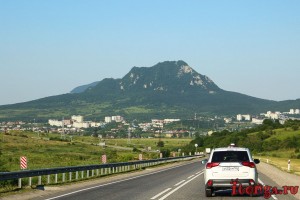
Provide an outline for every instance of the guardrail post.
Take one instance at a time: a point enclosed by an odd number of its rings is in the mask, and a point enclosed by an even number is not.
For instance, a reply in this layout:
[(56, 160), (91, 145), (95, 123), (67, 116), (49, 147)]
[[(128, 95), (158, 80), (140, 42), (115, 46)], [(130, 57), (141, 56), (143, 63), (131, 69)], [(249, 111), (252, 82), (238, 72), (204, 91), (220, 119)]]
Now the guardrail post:
[(81, 171), (81, 179), (85, 178), (84, 177), (84, 171)]
[(47, 175), (47, 184), (50, 184), (50, 175)]
[(96, 175), (99, 176), (99, 169), (96, 170)]
[(77, 181), (78, 179), (78, 171), (76, 171), (75, 178)]
[(55, 174), (55, 183), (59, 182), (58, 181), (58, 174)]
[(89, 178), (89, 170), (87, 170), (87, 178)]
[(42, 184), (41, 180), (41, 176), (38, 176), (38, 185), (41, 185)]
[(92, 175), (91, 175), (93, 178), (94, 174), (94, 170), (92, 170)]
[(69, 180), (71, 183), (72, 179), (72, 172), (69, 172)]
[(32, 184), (32, 177), (29, 177), (28, 183), (28, 187), (29, 185), (31, 188)]
[(22, 179), (20, 177), (18, 180), (18, 188), (22, 188)]
[(62, 182), (65, 182), (65, 173), (63, 173), (62, 176)]
[(103, 175), (103, 168), (101, 168), (100, 171), (100, 175)]

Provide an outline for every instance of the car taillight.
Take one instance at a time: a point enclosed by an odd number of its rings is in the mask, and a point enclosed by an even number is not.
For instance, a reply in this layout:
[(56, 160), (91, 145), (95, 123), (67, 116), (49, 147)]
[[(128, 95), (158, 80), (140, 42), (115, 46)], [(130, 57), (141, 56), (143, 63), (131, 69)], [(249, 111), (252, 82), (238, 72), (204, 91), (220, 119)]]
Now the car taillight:
[(206, 165), (206, 169), (210, 169), (214, 167), (219, 166), (220, 163), (216, 162), (210, 162), (212, 163), (207, 163)]
[(212, 186), (213, 185), (213, 181), (212, 180), (208, 180), (207, 182), (207, 186)]
[(245, 161), (241, 163), (243, 166), (246, 166), (251, 168), (255, 168), (255, 166), (254, 162), (251, 162)]

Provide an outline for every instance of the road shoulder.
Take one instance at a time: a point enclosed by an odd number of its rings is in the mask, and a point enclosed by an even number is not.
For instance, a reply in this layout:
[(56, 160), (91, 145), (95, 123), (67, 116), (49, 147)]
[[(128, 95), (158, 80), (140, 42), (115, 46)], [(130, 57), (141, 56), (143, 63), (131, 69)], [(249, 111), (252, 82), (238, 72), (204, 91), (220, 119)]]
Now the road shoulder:
[[(280, 186), (299, 186), (300, 184), (300, 177), (296, 175), (292, 174), (282, 171), (274, 166), (262, 162), (257, 165), (258, 172), (263, 174), (271, 178), (274, 182)], [(294, 196), (298, 199), (300, 199), (300, 192), (299, 192)]]

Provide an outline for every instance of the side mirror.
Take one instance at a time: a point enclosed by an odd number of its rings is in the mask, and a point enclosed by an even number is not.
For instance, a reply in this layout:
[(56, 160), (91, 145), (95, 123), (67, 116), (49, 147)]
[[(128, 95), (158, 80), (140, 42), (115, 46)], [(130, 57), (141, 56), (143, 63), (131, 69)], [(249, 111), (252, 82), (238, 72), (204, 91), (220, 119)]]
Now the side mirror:
[(261, 163), (260, 162), (260, 160), (258, 159), (254, 159), (254, 163), (257, 164)]
[(205, 159), (201, 161), (201, 164), (206, 164), (208, 161), (208, 159)]

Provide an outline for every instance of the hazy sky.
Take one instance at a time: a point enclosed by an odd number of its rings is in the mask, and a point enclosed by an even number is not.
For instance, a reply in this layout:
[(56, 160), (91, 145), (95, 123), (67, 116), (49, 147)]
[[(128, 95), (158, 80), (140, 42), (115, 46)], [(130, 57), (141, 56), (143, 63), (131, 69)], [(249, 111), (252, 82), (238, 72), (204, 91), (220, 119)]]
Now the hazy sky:
[(121, 0), (117, 1), (109, 0), (19, 0), (0, 0), (0, 57), (1, 81), (0, 88), (1, 94), (0, 105), (22, 102), (59, 94), (67, 93), (78, 86), (107, 78), (122, 78), (134, 66), (143, 67), (152, 66), (159, 62), (169, 60), (183, 60), (198, 72), (209, 77), (220, 87), (225, 90), (234, 91), (261, 98), (276, 100), (283, 100), (300, 98), (300, 0), (293, 0), (252, 0), (246, 1), (214, 0)]

